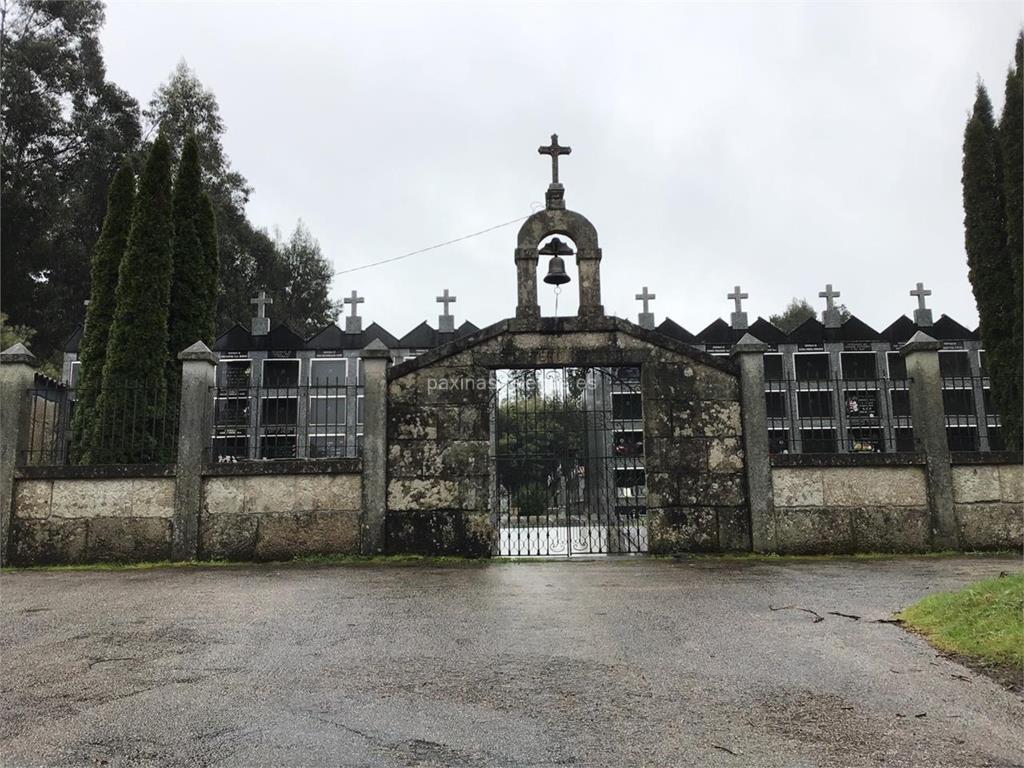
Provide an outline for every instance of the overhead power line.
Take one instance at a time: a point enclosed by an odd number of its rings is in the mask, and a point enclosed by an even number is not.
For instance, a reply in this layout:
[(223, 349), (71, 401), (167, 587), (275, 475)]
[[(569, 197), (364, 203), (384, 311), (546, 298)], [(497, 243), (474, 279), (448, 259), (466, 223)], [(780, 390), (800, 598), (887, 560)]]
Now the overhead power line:
[(412, 256), (464, 241), (525, 220), (532, 214), (528, 214), (505, 222), (491, 226), (476, 232), (400, 255), (388, 258), (347, 269), (337, 271), (335, 275), (342, 275), (402, 260)]

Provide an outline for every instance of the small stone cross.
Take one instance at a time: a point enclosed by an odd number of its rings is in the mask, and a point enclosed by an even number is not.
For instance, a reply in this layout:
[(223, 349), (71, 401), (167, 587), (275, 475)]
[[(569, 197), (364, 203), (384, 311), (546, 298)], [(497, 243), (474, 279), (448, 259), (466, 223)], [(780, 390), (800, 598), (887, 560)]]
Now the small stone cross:
[(924, 284), (919, 281), (916, 285), (916, 289), (909, 292), (909, 295), (917, 297), (918, 301), (919, 309), (923, 310), (927, 309), (925, 299), (925, 297), (932, 295), (932, 291), (924, 288)]
[(735, 329), (748, 329), (748, 320), (747, 313), (742, 310), (742, 300), (750, 297), (749, 294), (741, 291), (740, 285), (736, 285), (733, 293), (728, 294), (727, 298), (734, 301), (735, 308), (731, 315), (731, 327)]
[(258, 295), (250, 300), (250, 304), (257, 305), (257, 317), (263, 318), (266, 317), (266, 309), (267, 305), (272, 305), (274, 302), (272, 298), (268, 297), (265, 290), (261, 290)]
[(643, 305), (643, 310), (639, 315), (639, 325), (644, 328), (649, 329), (654, 329), (654, 315), (649, 310), (649, 301), (656, 299), (656, 295), (649, 292), (648, 287), (644, 285), (643, 291), (635, 296), (636, 300), (641, 301)]
[(740, 286), (736, 285), (733, 293), (727, 295), (727, 298), (734, 301), (736, 313), (742, 312), (742, 300), (749, 298), (749, 294), (741, 292)]
[(561, 155), (567, 155), (571, 153), (571, 147), (565, 147), (558, 145), (558, 134), (551, 134), (551, 144), (548, 146), (542, 146), (538, 148), (538, 153), (551, 156), (552, 164), (552, 184), (559, 184), (558, 163), (558, 157)]
[(443, 313), (444, 316), (450, 316), (449, 309), (449, 305), (457, 302), (457, 297), (449, 295), (449, 289), (445, 288), (442, 296), (436, 297), (436, 302), (444, 304)]
[(437, 296), (436, 301), (443, 304), (443, 314), (438, 317), (439, 322), (438, 331), (449, 333), (454, 331), (454, 318), (449, 311), (449, 305), (457, 301), (457, 297), (449, 295), (449, 290), (445, 288), (442, 296)]
[(825, 291), (819, 292), (819, 297), (826, 299), (826, 309), (823, 314), (824, 325), (829, 328), (838, 328), (842, 325), (839, 311), (835, 307), (834, 299), (840, 297), (840, 292), (833, 290), (832, 284), (827, 284)]
[(272, 298), (268, 297), (265, 290), (261, 290), (258, 295), (250, 300), (250, 303), (257, 306), (257, 314), (251, 319), (251, 332), (253, 336), (267, 335), (269, 333), (270, 321), (266, 314), (266, 307), (274, 303)]
[(832, 284), (827, 284), (825, 291), (819, 292), (818, 296), (826, 299), (826, 311), (835, 311), (834, 299), (839, 298), (841, 294), (837, 291), (833, 291), (833, 287)]
[(357, 305), (365, 302), (365, 298), (357, 296), (357, 291), (353, 290), (350, 296), (343, 299), (343, 303), (351, 305), (351, 317), (357, 317)]
[(351, 304), (351, 314), (346, 317), (346, 333), (360, 333), (362, 329), (361, 317), (357, 314), (357, 305), (365, 302), (365, 298), (358, 296), (357, 292), (353, 290), (350, 296), (343, 299), (343, 304)]
[(642, 293), (636, 294), (635, 299), (643, 303), (643, 312), (645, 313), (649, 312), (649, 301), (656, 299), (656, 294), (650, 293), (648, 291), (648, 287), (644, 285)]
[(924, 283), (918, 282), (915, 290), (910, 291), (910, 295), (918, 298), (918, 307), (914, 312), (914, 323), (920, 327), (927, 327), (933, 324), (932, 310), (926, 307), (925, 297), (932, 295), (932, 291), (924, 288)]

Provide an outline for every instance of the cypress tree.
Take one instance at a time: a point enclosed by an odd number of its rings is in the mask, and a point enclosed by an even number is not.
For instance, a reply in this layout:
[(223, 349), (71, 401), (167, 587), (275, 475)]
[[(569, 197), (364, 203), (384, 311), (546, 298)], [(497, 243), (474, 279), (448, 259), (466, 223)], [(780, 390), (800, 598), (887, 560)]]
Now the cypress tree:
[(962, 182), (965, 214), (965, 245), (968, 259), (969, 275), (979, 314), (983, 344), (986, 350), (993, 397), (998, 411), (1012, 420), (1019, 386), (1014, 378), (1012, 321), (1014, 302), (1013, 282), (1010, 278), (1012, 268), (1006, 241), (1006, 213), (1003, 198), (1001, 155), (991, 102), (983, 85), (979, 83), (972, 115), (965, 128)]
[(1017, 35), (1014, 66), (1007, 73), (1004, 106), (999, 127), (1000, 144), (1003, 166), (1003, 192), (1005, 208), (1006, 239), (1014, 292), (1012, 310), (1012, 344), (1009, 348), (1012, 360), (1013, 379), (1017, 386), (1010, 409), (1004, 404), (1001, 416), (1007, 446), (1020, 449), (1022, 442), (1021, 383), (1024, 378), (1024, 289), (1022, 283), (1024, 264), (1024, 185), (1022, 178), (1024, 170), (1024, 68), (1024, 30)]
[[(169, 142), (161, 134), (154, 143), (140, 176), (130, 232), (120, 271), (116, 292), (116, 305), (103, 372), (99, 409), (100, 417), (98, 441), (91, 444), (90, 459), (117, 463), (161, 460), (157, 450), (168, 405), (166, 399), (166, 373), (168, 354), (168, 316), (172, 267), (172, 247), (171, 152)], [(117, 436), (117, 444), (112, 446), (111, 436)]]
[(220, 280), (219, 248), (215, 212), (211, 198), (204, 192), (200, 200), (197, 219), (197, 230), (204, 252), (206, 265), (207, 315), (205, 319), (206, 334), (202, 337), (212, 343), (217, 333), (218, 299)]
[(168, 374), (172, 382), (177, 374), (177, 354), (200, 339), (210, 344), (209, 298), (210, 294), (208, 261), (199, 231), (200, 210), (202, 201), (201, 174), (197, 142), (194, 136), (189, 136), (184, 143), (173, 191), (173, 270), (168, 328), (169, 340)]
[(100, 237), (95, 247), (92, 259), (90, 301), (87, 311), (80, 356), (81, 367), (77, 388), (73, 426), (72, 461), (77, 462), (88, 452), (102, 376), (108, 340), (115, 309), (115, 298), (120, 266), (130, 231), (135, 191), (135, 178), (130, 165), (124, 164), (116, 174), (109, 189), (107, 208)]

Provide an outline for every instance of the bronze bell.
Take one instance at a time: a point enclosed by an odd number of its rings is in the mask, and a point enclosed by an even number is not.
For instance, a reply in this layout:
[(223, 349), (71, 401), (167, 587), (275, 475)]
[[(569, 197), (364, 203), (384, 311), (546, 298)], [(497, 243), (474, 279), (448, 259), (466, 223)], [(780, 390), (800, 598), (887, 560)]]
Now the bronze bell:
[(544, 278), (544, 282), (550, 284), (558, 286), (570, 282), (572, 278), (565, 272), (565, 265), (562, 256), (571, 255), (575, 252), (556, 236), (538, 251), (541, 255), (551, 255), (547, 274)]

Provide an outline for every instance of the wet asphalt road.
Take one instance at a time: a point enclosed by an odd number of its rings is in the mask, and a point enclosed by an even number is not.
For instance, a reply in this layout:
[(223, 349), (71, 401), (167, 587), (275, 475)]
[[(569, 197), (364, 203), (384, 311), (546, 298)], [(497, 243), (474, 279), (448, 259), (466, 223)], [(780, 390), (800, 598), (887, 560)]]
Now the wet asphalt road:
[[(1017, 561), (992, 559), (763, 563), (728, 561), (565, 562), (481, 567), (256, 567), (106, 572), (21, 572), (2, 575), (0, 754), (4, 765), (329, 766), (553, 766), (589, 765), (812, 766), (966, 766), (1023, 764), (1024, 700), (934, 652), (921, 640), (892, 625), (872, 622), (934, 590), (948, 589), (1019, 566)], [(789, 605), (815, 610), (824, 620), (795, 609), (769, 610)], [(859, 621), (828, 614), (828, 610), (860, 615)]]

